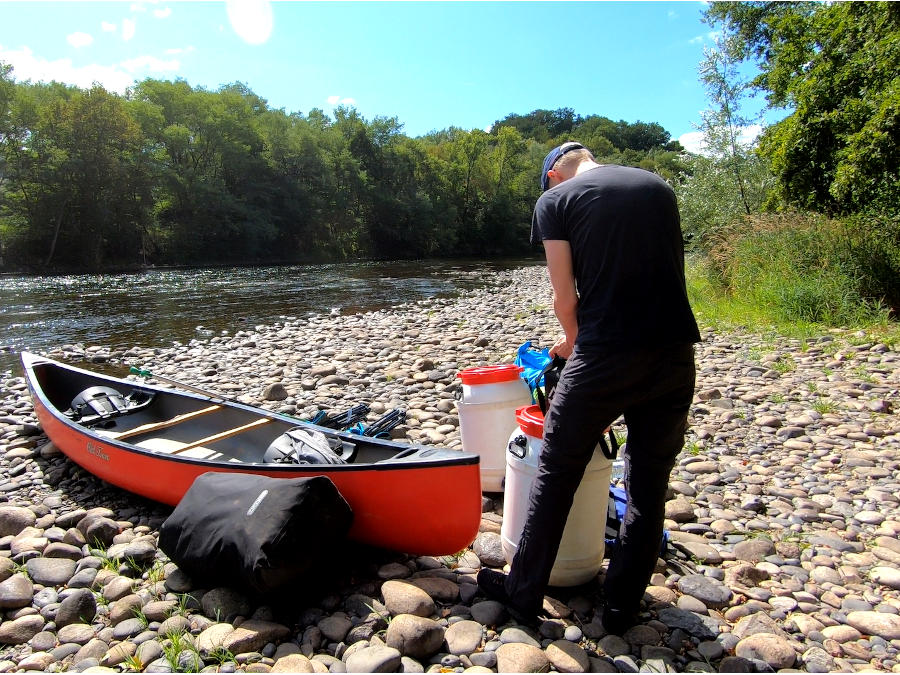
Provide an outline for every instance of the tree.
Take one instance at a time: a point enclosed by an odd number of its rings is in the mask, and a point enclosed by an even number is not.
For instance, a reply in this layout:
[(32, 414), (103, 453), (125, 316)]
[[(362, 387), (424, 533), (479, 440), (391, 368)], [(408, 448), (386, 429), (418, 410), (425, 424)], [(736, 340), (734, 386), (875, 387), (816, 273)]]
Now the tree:
[(759, 149), (771, 162), (785, 198), (798, 205), (835, 214), (850, 213), (864, 209), (874, 200), (896, 205), (900, 199), (900, 180), (896, 158), (900, 155), (900, 29), (900, 4), (887, 2), (855, 2), (839, 3), (713, 2), (705, 13), (709, 23), (725, 25), (733, 56), (756, 60), (761, 72), (752, 85), (766, 92), (770, 106), (794, 108), (791, 115), (766, 130)]

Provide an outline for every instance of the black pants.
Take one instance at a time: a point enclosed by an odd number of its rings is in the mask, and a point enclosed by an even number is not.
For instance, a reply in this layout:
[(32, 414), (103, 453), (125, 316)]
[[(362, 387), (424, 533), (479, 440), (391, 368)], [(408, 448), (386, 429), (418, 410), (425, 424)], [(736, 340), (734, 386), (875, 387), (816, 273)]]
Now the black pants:
[[(684, 344), (614, 353), (595, 353), (577, 347), (563, 370), (545, 420), (544, 435), (537, 474), (529, 495), (528, 514), (506, 584), (506, 591), (521, 607), (540, 608), (574, 496), (603, 431), (622, 414), (629, 431), (624, 456), (628, 502), (617, 549), (606, 574), (605, 593), (608, 604), (627, 611), (637, 609), (657, 561), (663, 528), (665, 497), (671, 470), (683, 445), (689, 407), (693, 398), (695, 371), (693, 346)], [(606, 512), (595, 514), (597, 528), (605, 528)]]

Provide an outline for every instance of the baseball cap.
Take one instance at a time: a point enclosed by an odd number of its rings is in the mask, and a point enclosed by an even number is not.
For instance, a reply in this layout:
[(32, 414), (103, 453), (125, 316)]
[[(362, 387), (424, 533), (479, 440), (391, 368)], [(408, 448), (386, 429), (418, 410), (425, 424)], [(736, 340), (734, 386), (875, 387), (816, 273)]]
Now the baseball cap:
[(547, 173), (563, 155), (570, 151), (578, 149), (585, 149), (583, 145), (573, 141), (563, 143), (563, 144), (552, 149), (545, 158), (540, 179), (542, 191), (546, 191), (549, 187), (549, 180)]

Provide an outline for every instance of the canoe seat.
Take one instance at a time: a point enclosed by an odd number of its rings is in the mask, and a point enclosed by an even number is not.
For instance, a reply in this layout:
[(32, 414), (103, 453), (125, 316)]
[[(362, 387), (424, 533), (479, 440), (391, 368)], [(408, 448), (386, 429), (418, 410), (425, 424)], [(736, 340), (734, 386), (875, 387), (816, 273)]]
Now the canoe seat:
[[(177, 452), (182, 448), (187, 447), (187, 443), (165, 438), (149, 438), (136, 443), (137, 446), (155, 452), (163, 454), (177, 454), (182, 457), (195, 459), (225, 461), (226, 456), (221, 453), (206, 447), (201, 446), (193, 447), (183, 452)], [(232, 457), (227, 461), (237, 463), (244, 463), (236, 458)]]

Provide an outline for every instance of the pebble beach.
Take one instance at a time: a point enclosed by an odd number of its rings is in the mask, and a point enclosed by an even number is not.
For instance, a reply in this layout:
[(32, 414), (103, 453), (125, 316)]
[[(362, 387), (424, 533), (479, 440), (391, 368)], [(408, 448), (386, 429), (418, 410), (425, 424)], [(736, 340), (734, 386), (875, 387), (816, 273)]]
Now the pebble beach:
[[(158, 529), (172, 509), (129, 494), (91, 476), (61, 454), (39, 429), (22, 373), (6, 373), (0, 393), (0, 672), (817, 672), (900, 672), (900, 352), (859, 332), (836, 329), (805, 341), (775, 336), (704, 330), (697, 351), (697, 385), (686, 444), (672, 473), (666, 514), (673, 555), (661, 558), (642, 603), (640, 622), (621, 636), (608, 634), (601, 623), (602, 577), (577, 589), (550, 589), (544, 603), (544, 618), (536, 627), (519, 625), (500, 605), (481, 596), (474, 581), (479, 568), (505, 566), (500, 539), (504, 495), (485, 493), (480, 531), (470, 548), (445, 557), (417, 556), (372, 549), (355, 550), (327, 579), (308, 579), (297, 599), (264, 600), (187, 577), (158, 547)], [(391, 432), (395, 439), (462, 449), (456, 405), (462, 368), (511, 362), (520, 343), (550, 346), (558, 334), (545, 268), (537, 266), (498, 273), (485, 288), (373, 312), (283, 321), (165, 348), (110, 349), (102, 345), (62, 345), (46, 354), (58, 360), (93, 363), (110, 373), (136, 365), (261, 407), (304, 418), (366, 402), (370, 421), (397, 407), (407, 410), (406, 422)], [(435, 508), (453, 509), (453, 494), (435, 494)]]

